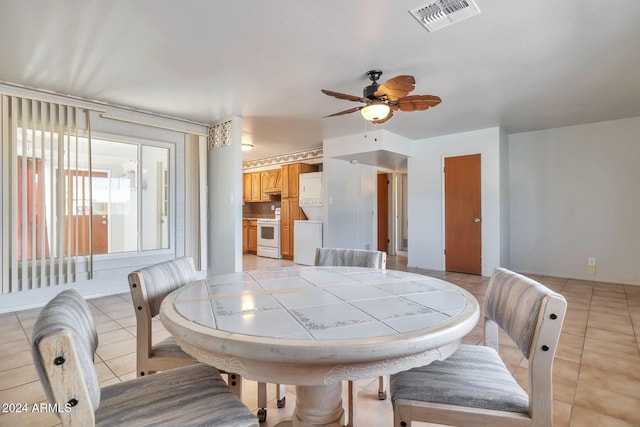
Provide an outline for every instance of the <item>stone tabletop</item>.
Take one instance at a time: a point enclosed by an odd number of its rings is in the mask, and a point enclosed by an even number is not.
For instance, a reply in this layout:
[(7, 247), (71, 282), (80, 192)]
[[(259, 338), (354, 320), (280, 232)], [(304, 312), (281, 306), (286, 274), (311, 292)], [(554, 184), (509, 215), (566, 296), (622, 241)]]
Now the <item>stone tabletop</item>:
[(236, 273), (213, 277), (190, 285), (177, 292), (173, 300), (174, 311), (188, 321), (222, 332), (279, 340), (365, 340), (391, 338), (444, 325), (463, 312), (470, 300), (467, 292), (456, 286), (438, 279), (400, 271), (371, 269), (354, 267), (295, 267), (282, 269)]

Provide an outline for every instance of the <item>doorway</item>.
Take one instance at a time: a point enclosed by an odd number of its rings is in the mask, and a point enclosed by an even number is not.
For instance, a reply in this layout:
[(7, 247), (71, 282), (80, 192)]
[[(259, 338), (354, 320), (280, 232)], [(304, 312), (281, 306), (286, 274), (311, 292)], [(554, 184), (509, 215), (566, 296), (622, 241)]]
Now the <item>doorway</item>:
[(445, 241), (445, 270), (450, 271), (477, 274), (482, 273), (481, 217), (481, 154), (468, 155), (444, 158), (444, 177)]

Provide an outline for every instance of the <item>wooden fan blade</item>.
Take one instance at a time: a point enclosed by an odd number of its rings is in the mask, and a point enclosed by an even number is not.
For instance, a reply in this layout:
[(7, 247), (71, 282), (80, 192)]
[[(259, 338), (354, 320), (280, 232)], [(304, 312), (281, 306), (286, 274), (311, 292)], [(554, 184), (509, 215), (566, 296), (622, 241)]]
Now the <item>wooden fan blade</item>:
[(415, 89), (415, 80), (413, 76), (407, 75), (401, 75), (388, 80), (384, 84), (380, 85), (378, 89), (373, 95), (377, 97), (386, 96), (390, 101), (394, 101), (406, 96), (407, 94)]
[(393, 111), (390, 110), (387, 116), (384, 118), (380, 120), (377, 120), (373, 121), (374, 123), (379, 124), (385, 123), (387, 121), (393, 116)]
[(353, 101), (357, 101), (366, 103), (370, 101), (368, 99), (357, 96), (341, 93), (327, 90), (321, 89), (322, 92), (327, 95), (340, 99)]
[(356, 107), (346, 110), (340, 112), (325, 116), (323, 117), (330, 117), (342, 115), (347, 114), (361, 110), (365, 106), (358, 106), (360, 107)]
[(431, 107), (434, 107), (442, 102), (440, 97), (431, 95), (411, 95), (413, 96), (408, 96), (398, 99), (396, 104), (399, 109), (403, 111), (420, 111), (425, 110)]

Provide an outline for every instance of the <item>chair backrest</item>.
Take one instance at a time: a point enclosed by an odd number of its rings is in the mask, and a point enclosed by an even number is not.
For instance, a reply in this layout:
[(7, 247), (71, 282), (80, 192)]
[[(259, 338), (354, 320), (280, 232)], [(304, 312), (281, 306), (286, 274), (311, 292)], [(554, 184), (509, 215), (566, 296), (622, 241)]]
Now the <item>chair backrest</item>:
[[(526, 357), (530, 357), (534, 336), (538, 330), (540, 322), (546, 320), (540, 318), (540, 312), (545, 309), (546, 303), (549, 299), (557, 300), (566, 307), (566, 302), (562, 296), (547, 288), (543, 285), (527, 277), (503, 268), (497, 268), (491, 278), (485, 299), (485, 314), (487, 318), (493, 321), (505, 331)], [(562, 324), (562, 318), (557, 323)], [(556, 313), (556, 318), (560, 313)], [(564, 315), (564, 309), (561, 314)]]
[(485, 298), (485, 344), (498, 348), (498, 326), (502, 328), (515, 343), (529, 362), (529, 413), (535, 425), (551, 425), (553, 392), (552, 391), (552, 367), (567, 307), (564, 297), (532, 279), (506, 269), (497, 268), (491, 278)]
[(93, 360), (98, 343), (98, 338), (93, 318), (86, 302), (75, 289), (68, 289), (60, 293), (45, 306), (38, 317), (33, 330), (31, 348), (34, 364), (50, 403), (57, 406), (57, 414), (61, 418), (63, 426), (80, 425), (93, 425), (94, 413), (100, 403), (100, 387), (97, 373)]
[(317, 248), (315, 258), (315, 266), (351, 266), (366, 267), (382, 269), (386, 269), (386, 252), (373, 250), (352, 249), (334, 248)]
[(146, 267), (130, 273), (128, 277), (133, 301), (136, 308), (136, 312), (149, 310), (149, 316), (154, 317), (159, 313), (160, 305), (165, 296), (179, 287), (194, 281), (198, 279), (193, 260), (191, 257), (182, 257)]

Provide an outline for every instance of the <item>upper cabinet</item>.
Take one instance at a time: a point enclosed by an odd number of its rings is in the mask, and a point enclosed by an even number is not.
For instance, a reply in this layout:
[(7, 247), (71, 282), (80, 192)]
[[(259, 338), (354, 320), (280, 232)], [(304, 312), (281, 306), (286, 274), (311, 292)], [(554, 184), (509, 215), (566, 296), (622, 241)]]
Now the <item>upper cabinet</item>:
[(250, 173), (245, 173), (243, 176), (243, 199), (246, 202), (251, 200), (252, 191), (251, 193), (252, 186), (252, 177)]
[(272, 170), (266, 171), (267, 175), (266, 193), (281, 193), (281, 170), (279, 169)]
[(260, 201), (270, 201), (269, 194), (267, 191), (269, 172), (265, 171), (260, 173), (261, 192), (260, 197)]
[(252, 173), (251, 175), (252, 179), (251, 200), (252, 201), (261, 201), (261, 196), (262, 192), (261, 185), (261, 174), (259, 173)]
[(281, 169), (276, 169), (259, 172), (244, 173), (243, 186), (244, 184), (243, 198), (245, 202), (251, 202), (270, 201), (270, 194), (280, 194), (281, 190)]
[(294, 220), (307, 219), (299, 205), (299, 175), (303, 173), (314, 172), (318, 169), (317, 165), (313, 165), (302, 163), (295, 163), (281, 166), (282, 191), (281, 212), (281, 252), (284, 259), (293, 259), (294, 249)]
[(299, 174), (318, 171), (317, 165), (312, 165), (304, 163), (293, 163), (291, 164), (281, 166), (282, 188), (282, 193), (281, 191), (282, 198), (299, 198)]

